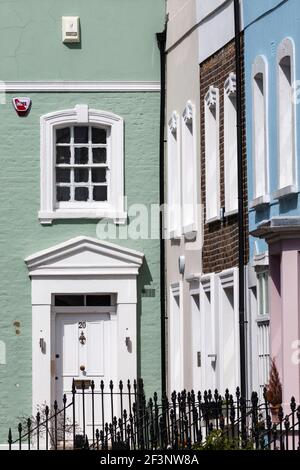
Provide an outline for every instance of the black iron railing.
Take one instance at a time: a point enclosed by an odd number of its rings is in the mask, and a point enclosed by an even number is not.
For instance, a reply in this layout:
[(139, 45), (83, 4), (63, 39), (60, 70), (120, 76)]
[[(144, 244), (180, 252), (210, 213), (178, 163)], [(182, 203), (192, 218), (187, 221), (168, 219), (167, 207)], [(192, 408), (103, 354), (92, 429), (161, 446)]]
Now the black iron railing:
[(160, 397), (155, 393), (147, 402), (142, 379), (132, 382), (128, 381), (125, 386), (121, 380), (116, 388), (111, 380), (107, 388), (102, 380), (98, 389), (93, 381), (74, 381), (69, 398), (65, 394), (60, 404), (55, 400), (53, 407), (41, 407), (35, 416), (20, 421), (17, 428), (17, 439), (9, 429), (8, 442), (10, 449), (79, 449), (100, 450), (117, 449), (148, 450), (205, 448), (209, 440), (215, 436), (232, 449), (244, 448), (276, 450), (300, 450), (300, 408), (293, 397), (285, 412), (281, 406), (274, 411), (267, 402), (265, 393), (263, 401), (259, 402), (257, 393), (253, 392), (250, 401), (241, 397), (239, 387), (232, 396), (227, 389), (222, 396), (216, 389), (214, 393), (208, 391), (195, 393), (183, 391), (179, 393), (173, 392), (169, 400), (167, 396)]

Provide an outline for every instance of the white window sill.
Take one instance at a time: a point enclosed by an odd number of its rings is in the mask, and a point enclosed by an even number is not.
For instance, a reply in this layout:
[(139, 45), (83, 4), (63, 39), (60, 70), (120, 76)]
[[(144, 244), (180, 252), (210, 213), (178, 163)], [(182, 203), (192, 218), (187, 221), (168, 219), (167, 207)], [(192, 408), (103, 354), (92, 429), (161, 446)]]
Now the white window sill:
[(224, 217), (228, 217), (238, 214), (238, 209), (236, 208), (234, 209), (226, 211), (225, 209), (224, 216)]
[(183, 232), (184, 236), (191, 236), (196, 234), (197, 232), (197, 225), (194, 221), (194, 223), (192, 223), (183, 227)]
[(175, 229), (173, 230), (172, 230), (168, 232), (168, 236), (170, 240), (176, 240), (181, 239), (182, 233), (180, 229)]
[(214, 216), (216, 217), (212, 217), (208, 219), (206, 219), (205, 223), (208, 224), (216, 222), (221, 220), (220, 216)]
[(295, 185), (290, 185), (283, 188), (279, 189), (272, 194), (274, 195), (272, 195), (274, 199), (280, 199), (293, 194), (297, 194), (298, 192), (298, 187)]
[(261, 316), (257, 316), (256, 321), (258, 323), (263, 323), (270, 322), (270, 316), (268, 315), (259, 315)]
[(52, 225), (53, 220), (74, 219), (100, 219), (105, 218), (113, 220), (115, 224), (125, 224), (127, 220), (127, 212), (119, 212), (109, 209), (93, 209), (89, 210), (85, 209), (80, 210), (78, 209), (71, 209), (67, 210), (59, 209), (57, 210), (48, 212), (40, 211), (38, 215), (40, 223), (43, 225)]
[(262, 206), (267, 205), (270, 203), (270, 196), (271, 195), (267, 194), (256, 198), (250, 202), (250, 209), (257, 208)]

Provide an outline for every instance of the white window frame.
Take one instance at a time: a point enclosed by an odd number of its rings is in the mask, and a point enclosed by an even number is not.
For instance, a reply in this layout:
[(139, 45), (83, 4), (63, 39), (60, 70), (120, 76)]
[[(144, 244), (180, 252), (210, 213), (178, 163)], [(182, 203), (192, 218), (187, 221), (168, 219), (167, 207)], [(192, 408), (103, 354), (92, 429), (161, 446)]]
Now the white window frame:
[[(39, 219), (42, 224), (51, 224), (54, 219), (76, 219), (80, 218), (87, 219), (108, 218), (113, 219), (115, 223), (125, 223), (127, 219), (127, 215), (125, 211), (124, 186), (124, 138), (123, 131), (124, 123), (121, 117), (109, 112), (94, 109), (90, 109), (87, 105), (77, 105), (72, 109), (62, 110), (47, 114), (40, 118), (41, 149), (40, 156), (41, 175), (40, 186), (41, 199), (40, 204)], [(111, 135), (110, 168), (110, 195), (109, 202), (100, 202), (95, 209), (95, 203), (89, 207), (85, 202), (84, 207), (68, 208), (62, 208), (56, 207), (55, 186), (55, 129), (59, 127), (78, 125), (88, 125), (103, 126), (109, 129)]]
[(182, 128), (181, 132), (182, 136), (182, 167), (181, 171), (182, 177), (182, 217), (183, 233), (186, 235), (197, 231), (197, 151), (196, 135), (197, 135), (196, 125), (195, 106), (191, 101), (188, 101), (182, 115)]
[[(205, 96), (205, 175), (206, 185), (205, 183), (206, 203), (206, 223), (208, 223), (220, 220), (220, 160), (219, 137), (220, 128), (219, 119), (219, 89), (212, 86), (210, 86), (208, 91)], [(208, 184), (210, 171), (215, 174), (215, 183), (213, 187)], [(213, 110), (215, 113), (215, 118), (213, 123), (211, 116)], [(213, 203), (213, 207), (211, 203), (213, 197), (214, 198)]]
[[(298, 191), (297, 179), (296, 142), (296, 104), (293, 98), (293, 86), (296, 77), (295, 72), (295, 45), (293, 39), (288, 37), (283, 40), (278, 47), (277, 54), (277, 88), (278, 104), (277, 109), (278, 131), (278, 190), (274, 192), (273, 196), (275, 199), (279, 199), (288, 195), (297, 193)], [(290, 156), (291, 160), (291, 177), (286, 181), (282, 182), (281, 180), (283, 173), (281, 166), (286, 167), (287, 157), (287, 151), (284, 142), (285, 131), (283, 117), (286, 116), (286, 107), (290, 105), (289, 111), (291, 114), (292, 125), (291, 134), (291, 151)], [(282, 87), (287, 84), (283, 76), (283, 71), (281, 65), (282, 61), (288, 56), (290, 60), (291, 72), (291, 82), (289, 90), (286, 89), (287, 93), (283, 93)]]
[(237, 213), (238, 209), (238, 180), (237, 157), (237, 119), (236, 104), (234, 108), (233, 100), (236, 100), (236, 74), (231, 71), (224, 85), (224, 170), (225, 192), (225, 216), (229, 216)]
[(181, 138), (179, 114), (175, 111), (174, 111), (168, 125), (168, 151), (167, 155), (168, 171), (168, 232), (169, 238), (174, 239), (181, 237), (182, 233), (181, 192)]
[[(261, 55), (255, 58), (252, 68), (252, 151), (253, 173), (253, 200), (250, 205), (251, 209), (270, 203), (269, 186), (269, 147), (268, 124), (268, 63), (266, 57)], [(263, 190), (258, 192), (258, 177), (263, 178), (262, 184)], [(262, 81), (263, 89), (263, 95), (258, 88), (258, 80)], [(261, 164), (263, 167), (264, 173), (261, 172)], [(258, 161), (262, 158), (263, 162)]]
[[(257, 369), (256, 373), (257, 389), (261, 398), (263, 397), (263, 392), (264, 386), (268, 383), (270, 367), (270, 359), (271, 355), (270, 344), (270, 316), (268, 311), (260, 312), (260, 298), (262, 295), (264, 303), (270, 307), (269, 302), (266, 298), (266, 286), (261, 293), (259, 277), (263, 275), (267, 275), (267, 279), (265, 281), (268, 285), (269, 277), (269, 266), (267, 265), (256, 266), (256, 276), (257, 280), (256, 283), (257, 287), (256, 290), (257, 305), (255, 322), (257, 327), (256, 332), (256, 353)], [(264, 310), (268, 310), (265, 306)]]

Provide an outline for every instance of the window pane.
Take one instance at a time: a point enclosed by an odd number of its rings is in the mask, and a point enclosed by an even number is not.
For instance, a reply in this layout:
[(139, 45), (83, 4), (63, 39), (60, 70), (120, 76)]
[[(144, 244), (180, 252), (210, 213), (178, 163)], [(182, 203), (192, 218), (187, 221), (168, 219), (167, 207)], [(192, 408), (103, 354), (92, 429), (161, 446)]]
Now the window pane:
[(106, 168), (93, 168), (92, 171), (92, 182), (97, 183), (101, 183), (106, 182)]
[(105, 186), (98, 186), (93, 188), (93, 200), (96, 201), (107, 201), (107, 187)]
[(60, 129), (58, 129), (56, 131), (56, 142), (59, 143), (70, 143), (70, 128), (68, 127)]
[(97, 164), (101, 164), (106, 163), (106, 148), (93, 148), (92, 153), (93, 151), (93, 163)]
[(269, 274), (265, 273), (265, 314), (269, 314), (269, 300), (268, 283), (268, 275)]
[(263, 293), (263, 279), (261, 274), (259, 275), (258, 276), (258, 311), (259, 315), (263, 315), (264, 314), (264, 310)]
[(88, 162), (88, 148), (84, 147), (85, 148), (75, 148), (75, 164), (87, 164)]
[(86, 298), (86, 305), (89, 306), (110, 306), (111, 304), (111, 296), (109, 295), (87, 295)]
[(75, 200), (78, 201), (87, 201), (89, 196), (89, 192), (87, 187), (75, 187)]
[(64, 187), (58, 186), (56, 189), (57, 196), (57, 200), (58, 202), (63, 201), (69, 201), (70, 199), (70, 187)]
[(106, 130), (104, 129), (97, 128), (93, 127), (92, 130), (92, 143), (96, 144), (97, 143), (105, 144), (106, 142)]
[(70, 147), (63, 147), (57, 146), (56, 149), (56, 160), (57, 164), (70, 164), (70, 160), (71, 156)]
[(55, 295), (55, 306), (72, 306), (70, 307), (79, 306), (84, 306), (84, 296), (82, 295)]
[(74, 142), (77, 143), (88, 143), (88, 127), (84, 126), (86, 127), (75, 127), (74, 130)]
[(84, 168), (75, 168), (75, 174), (74, 176), (75, 182), (88, 182), (89, 176), (89, 170)]
[(60, 183), (63, 182), (70, 182), (70, 171), (69, 169), (61, 168), (57, 168), (56, 171), (56, 182)]

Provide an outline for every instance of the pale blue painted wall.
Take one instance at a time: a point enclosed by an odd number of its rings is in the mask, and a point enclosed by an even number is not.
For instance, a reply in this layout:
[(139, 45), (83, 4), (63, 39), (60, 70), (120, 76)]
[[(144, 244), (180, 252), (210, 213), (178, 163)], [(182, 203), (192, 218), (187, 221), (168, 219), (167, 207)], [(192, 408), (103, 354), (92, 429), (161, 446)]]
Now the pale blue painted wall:
[[(247, 151), (248, 173), (248, 186), (249, 202), (253, 199), (252, 145), (252, 98), (251, 69), (256, 56), (263, 54), (267, 59), (269, 67), (269, 81), (268, 85), (269, 93), (269, 151), (270, 189), (271, 193), (276, 190), (278, 185), (277, 138), (277, 99), (276, 76), (276, 53), (278, 45), (287, 36), (292, 37), (296, 46), (296, 79), (300, 79), (300, 62), (299, 58), (300, 46), (300, 0), (244, 0), (245, 42), (245, 69), (246, 91)], [(281, 201), (271, 200), (270, 206), (262, 210), (249, 210), (249, 227), (251, 231), (261, 222), (275, 216), (300, 216), (300, 199), (298, 195)], [(255, 239), (260, 251), (264, 251), (268, 248), (264, 241)], [(300, 127), (299, 112), (300, 108), (298, 104), (297, 109), (297, 134), (299, 135)], [(298, 168), (300, 164), (300, 140), (298, 137), (297, 142)], [(251, 256), (253, 256), (254, 240), (251, 236)], [(298, 171), (298, 186), (300, 182), (300, 176)]]

